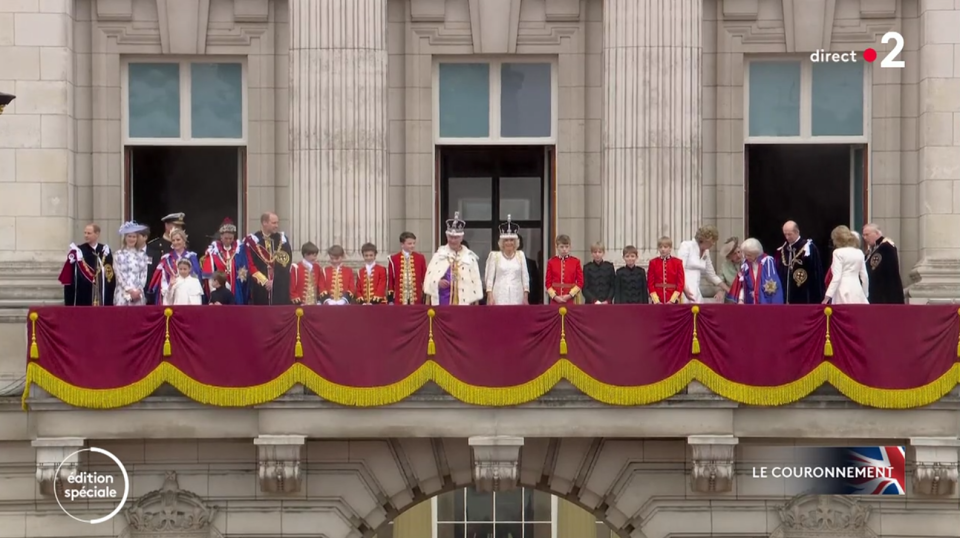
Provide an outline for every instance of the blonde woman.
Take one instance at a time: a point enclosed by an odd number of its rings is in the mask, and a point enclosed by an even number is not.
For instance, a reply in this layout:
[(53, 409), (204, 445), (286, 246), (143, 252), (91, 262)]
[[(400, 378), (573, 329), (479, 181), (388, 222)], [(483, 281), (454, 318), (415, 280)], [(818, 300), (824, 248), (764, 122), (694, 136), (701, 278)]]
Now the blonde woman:
[(116, 285), (114, 293), (114, 306), (134, 306), (146, 304), (145, 295), (150, 258), (141, 246), (143, 234), (147, 227), (132, 221), (124, 224), (119, 231), (123, 241), (123, 247), (114, 253), (114, 269), (116, 280)]
[(703, 226), (697, 232), (694, 240), (681, 242), (676, 256), (683, 262), (685, 277), (685, 288), (683, 292), (687, 302), (696, 303), (703, 303), (704, 299), (700, 289), (701, 277), (705, 276), (709, 282), (720, 289), (714, 298), (721, 301), (730, 288), (715, 271), (710, 255), (710, 250), (717, 243), (719, 236), (717, 229), (713, 226)]
[(530, 279), (526, 259), (522, 251), (518, 250), (519, 226), (513, 223), (508, 214), (508, 221), (500, 225), (499, 251), (493, 251), (489, 253), (486, 264), (485, 275), (486, 305), (524, 305), (529, 304)]
[(830, 270), (831, 279), (822, 304), (868, 304), (869, 283), (864, 254), (860, 249), (858, 239), (847, 226), (838, 226), (831, 233), (831, 238), (834, 248)]
[(169, 287), (176, 281), (179, 275), (178, 263), (182, 260), (190, 261), (192, 268), (192, 272), (199, 280), (201, 273), (199, 260), (196, 254), (187, 250), (187, 234), (181, 229), (177, 228), (170, 232), (171, 251), (163, 255), (151, 279), (150, 288), (153, 293), (167, 305), (167, 300)]

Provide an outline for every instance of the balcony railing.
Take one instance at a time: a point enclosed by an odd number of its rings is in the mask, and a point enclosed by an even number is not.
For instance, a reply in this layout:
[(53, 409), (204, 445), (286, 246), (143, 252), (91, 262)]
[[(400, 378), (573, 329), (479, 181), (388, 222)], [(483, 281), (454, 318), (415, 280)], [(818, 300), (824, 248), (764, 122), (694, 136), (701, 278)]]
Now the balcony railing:
[(858, 404), (886, 408), (910, 408), (930, 404), (950, 392), (960, 381), (960, 314), (951, 306), (854, 305), (833, 307), (801, 306), (678, 305), (674, 306), (607, 305), (603, 306), (443, 307), (209, 307), (45, 307), (31, 310), (28, 320), (27, 382), (71, 405), (88, 408), (116, 408), (139, 402), (167, 383), (196, 402), (227, 407), (256, 405), (278, 399), (297, 384), (333, 403), (366, 408), (400, 402), (431, 382), (461, 402), (486, 406), (512, 406), (536, 400), (565, 380), (595, 401), (623, 407), (656, 403), (682, 392), (694, 380), (723, 397), (743, 404), (774, 406), (796, 402), (828, 383)]

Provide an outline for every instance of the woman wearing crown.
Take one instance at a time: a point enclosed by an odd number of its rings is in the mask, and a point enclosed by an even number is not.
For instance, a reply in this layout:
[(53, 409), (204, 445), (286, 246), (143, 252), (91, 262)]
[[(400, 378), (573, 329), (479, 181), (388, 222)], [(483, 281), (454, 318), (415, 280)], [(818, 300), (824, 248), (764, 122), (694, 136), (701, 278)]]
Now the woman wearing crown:
[[(212, 242), (200, 260), (201, 271), (205, 285), (218, 272), (222, 272), (226, 277), (225, 287), (235, 296), (235, 304), (245, 305), (247, 266), (244, 250), (237, 242), (237, 226), (228, 218), (223, 221), (218, 231), (218, 239)], [(207, 289), (208, 295), (211, 290)]]
[(483, 297), (483, 284), (480, 274), (478, 256), (462, 244), (467, 223), (460, 219), (459, 212), (455, 212), (454, 218), (446, 221), (447, 227), (446, 233), (447, 243), (439, 248), (428, 265), (424, 282), (424, 292), (428, 297), (431, 305), (466, 305), (477, 304)]
[(507, 221), (500, 226), (499, 251), (490, 251), (486, 264), (485, 272), (487, 301), (486, 305), (523, 305), (528, 304), (530, 281), (527, 265), (524, 253), (518, 250), (519, 226), (513, 223), (509, 214)]

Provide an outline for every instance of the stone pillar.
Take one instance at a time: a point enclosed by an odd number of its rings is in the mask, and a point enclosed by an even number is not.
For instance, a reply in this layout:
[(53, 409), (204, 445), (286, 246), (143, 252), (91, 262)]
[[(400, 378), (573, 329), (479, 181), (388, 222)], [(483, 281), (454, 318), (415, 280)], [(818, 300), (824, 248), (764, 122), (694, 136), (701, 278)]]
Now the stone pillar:
[(76, 192), (74, 166), (76, 121), (72, 105), (74, 101), (73, 31), (75, 2), (0, 2), (0, 90), (18, 96), (0, 117), (0, 262), (25, 262), (62, 261), (73, 236), (73, 223)]
[(387, 235), (389, 218), (387, 202), (388, 182), (387, 43), (387, 0), (290, 0), (290, 186), (292, 215), (291, 238), (295, 247), (309, 240), (324, 249), (334, 244), (342, 244), (350, 259), (359, 259), (361, 244), (372, 241), (384, 252), (388, 247)]
[(394, 521), (393, 538), (432, 538), (433, 534), (433, 517), (431, 501), (427, 500), (419, 503), (397, 517)]
[(911, 275), (915, 283), (909, 290), (910, 302), (923, 302), (960, 299), (960, 218), (960, 139), (954, 135), (955, 126), (960, 122), (960, 63), (945, 60), (960, 51), (960, 5), (939, 2), (920, 1), (919, 6), (920, 42), (919, 125), (919, 172), (918, 176), (919, 250), (920, 260)]
[(562, 498), (557, 500), (557, 538), (596, 538), (597, 532), (596, 516), (580, 507)]
[(614, 253), (629, 243), (638, 246), (642, 258), (653, 256), (658, 238), (664, 235), (672, 237), (675, 243), (692, 237), (701, 220), (702, 173), (701, 168), (701, 109), (701, 39), (702, 0), (604, 0), (602, 137), (601, 174), (603, 240), (608, 250)]

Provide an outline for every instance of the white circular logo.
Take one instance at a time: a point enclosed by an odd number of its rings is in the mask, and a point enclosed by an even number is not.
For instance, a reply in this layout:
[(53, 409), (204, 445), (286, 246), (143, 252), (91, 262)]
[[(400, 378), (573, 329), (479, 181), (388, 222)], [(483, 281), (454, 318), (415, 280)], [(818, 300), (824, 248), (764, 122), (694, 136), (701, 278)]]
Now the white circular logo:
[[(102, 454), (111, 460), (116, 465), (123, 480), (123, 489), (121, 497), (118, 489), (117, 478), (112, 474), (106, 473), (77, 471), (66, 478), (62, 494), (65, 499), (61, 500), (61, 492), (54, 488), (55, 497), (60, 507), (66, 515), (79, 522), (93, 524), (97, 524), (112, 520), (123, 508), (129, 495), (130, 483), (128, 473), (121, 461), (113, 454), (103, 449), (95, 447), (90, 447), (75, 451), (65, 458), (57, 467), (54, 476), (59, 478), (61, 468), (69, 461), (84, 452)], [(76, 517), (67, 508), (76, 503), (76, 509), (88, 509), (87, 503), (114, 500), (120, 498), (115, 508), (106, 516), (89, 520)]]

